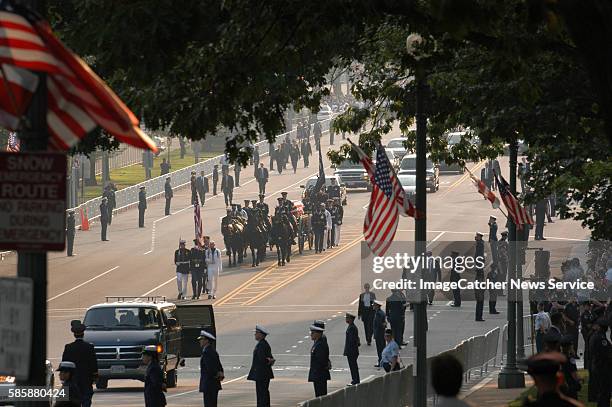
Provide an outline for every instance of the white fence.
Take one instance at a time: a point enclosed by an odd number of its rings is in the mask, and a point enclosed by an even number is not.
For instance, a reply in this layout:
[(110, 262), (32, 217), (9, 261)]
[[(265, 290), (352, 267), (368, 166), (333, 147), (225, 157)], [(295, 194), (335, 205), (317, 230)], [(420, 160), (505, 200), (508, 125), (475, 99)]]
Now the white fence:
[[(141, 186), (145, 186), (147, 193), (147, 200), (154, 199), (163, 195), (165, 181), (166, 177), (170, 176), (173, 188), (181, 187), (189, 184), (192, 170), (199, 174), (202, 170), (209, 176), (211, 175), (215, 164), (219, 164), (220, 159), (224, 156), (220, 155), (213, 158), (198, 163), (180, 170), (174, 171), (166, 175), (156, 177), (138, 184), (116, 191), (116, 202), (117, 206), (115, 211), (126, 209), (138, 203), (138, 194)], [(74, 208), (69, 209), (76, 212), (75, 220), (76, 226), (80, 226), (81, 220), (78, 214), (81, 209), (86, 210), (88, 220), (94, 220), (99, 217), (99, 208), (101, 201), (101, 196), (90, 200)], [(292, 140), (296, 138), (297, 134), (296, 130), (291, 131), (277, 136), (275, 147), (279, 145), (287, 136)], [(269, 143), (265, 141), (254, 144), (259, 147), (260, 157), (269, 154)], [(320, 121), (323, 133), (328, 132), (332, 118)]]
[[(412, 404), (414, 388), (413, 366), (409, 365), (398, 371), (391, 372), (361, 383), (357, 385), (339, 389), (325, 396), (319, 397), (300, 403), (299, 407), (404, 407)], [(474, 370), (479, 370), (481, 374), (488, 369), (488, 365), (492, 362), (494, 366), (497, 356), (500, 331), (499, 326), (484, 335), (472, 337), (463, 341), (452, 349), (445, 351), (440, 354), (452, 354), (463, 364), (466, 380)], [(428, 376), (427, 396), (435, 396), (431, 382), (431, 376)], [(429, 372), (433, 357), (428, 357), (427, 362)]]

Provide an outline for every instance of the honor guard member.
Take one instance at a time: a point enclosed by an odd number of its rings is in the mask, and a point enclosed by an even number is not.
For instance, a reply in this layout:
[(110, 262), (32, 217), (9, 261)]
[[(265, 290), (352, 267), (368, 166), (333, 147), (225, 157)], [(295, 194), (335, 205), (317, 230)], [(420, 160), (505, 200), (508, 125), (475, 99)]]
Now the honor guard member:
[(583, 404), (562, 394), (559, 389), (558, 374), (561, 364), (565, 362), (566, 358), (560, 352), (543, 352), (530, 357), (527, 361), (527, 373), (533, 377), (535, 385), (537, 389), (537, 398), (535, 401), (525, 400), (522, 406), (553, 407), (573, 407), (584, 406)]
[(141, 186), (139, 189), (139, 201), (138, 205), (139, 215), (139, 226), (140, 228), (144, 228), (144, 224), (145, 210), (147, 209), (146, 194), (146, 190), (145, 186)]
[(258, 213), (261, 220), (261, 215), (262, 215), (260, 210), (258, 206), (257, 205), (258, 201), (255, 199), (253, 199), (249, 202), (251, 202), (251, 210)]
[(373, 332), (373, 320), (375, 311), (373, 305), (376, 299), (376, 294), (370, 291), (370, 284), (366, 283), (364, 286), (364, 292), (359, 295), (358, 318), (362, 320), (364, 327), (366, 341), (368, 346), (370, 346)]
[(333, 223), (331, 214), (328, 208), (331, 209), (330, 200), (328, 200), (327, 203), (327, 207), (324, 206), (324, 212), (326, 220), (326, 226), (325, 241), (326, 247), (328, 250), (331, 246), (331, 236)]
[(73, 256), (74, 241), (76, 230), (74, 213), (73, 209), (68, 212), (67, 222), (66, 220), (67, 227), (66, 236), (67, 256)]
[[(484, 322), (483, 316), (484, 300), (484, 290), (480, 289), (475, 289), (476, 308), (475, 313), (475, 321)], [(484, 250), (483, 233), (477, 232), (475, 236), (475, 251), (474, 258), (476, 259), (480, 257), (484, 263), (485, 256), (484, 255)], [(476, 267), (475, 269), (476, 273), (475, 277), (475, 281), (483, 282), (485, 280), (484, 271), (483, 267)]]
[(373, 305), (374, 310), (373, 327), (373, 334), (376, 346), (377, 356), (378, 356), (377, 363), (374, 367), (380, 368), (380, 361), (382, 352), (386, 345), (385, 340), (386, 321), (386, 317), (385, 313), (381, 308), (383, 304), (379, 301), (374, 300)]
[(391, 289), (392, 293), (386, 300), (386, 314), (391, 326), (395, 340), (400, 347), (407, 344), (403, 340), (405, 325), (405, 312), (407, 304), (406, 298), (402, 292), (398, 289)]
[(212, 177), (213, 191), (213, 195), (217, 195), (217, 186), (219, 179), (218, 165), (214, 165), (213, 168)]
[(232, 204), (233, 197), (234, 181), (233, 177), (225, 172), (222, 176), (221, 189), (224, 195), (225, 206), (227, 206)]
[(106, 185), (104, 192), (102, 196), (107, 198), (108, 225), (112, 225), (112, 219), (113, 211), (116, 207), (116, 199), (115, 190), (114, 184), (110, 183)]
[(249, 217), (250, 219), (251, 214), (250, 213), (252, 208), (249, 207), (250, 201), (249, 199), (245, 199), (244, 202), (243, 211), (246, 213), (247, 217), (247, 221)]
[(191, 197), (191, 205), (193, 205), (198, 204), (197, 185), (196, 173), (195, 171), (191, 171), (190, 181)]
[(185, 299), (187, 294), (187, 286), (189, 277), (190, 265), (190, 252), (185, 248), (186, 241), (181, 239), (179, 242), (179, 248), (175, 252), (174, 256), (174, 260), (176, 267), (176, 276), (177, 280), (178, 294), (177, 299)]
[(204, 273), (206, 273), (206, 264), (204, 251), (198, 244), (198, 239), (193, 239), (194, 247), (190, 251), (190, 267), (192, 290), (193, 294), (191, 299), (198, 299), (204, 290)]
[(359, 354), (360, 340), (357, 327), (354, 323), (356, 316), (350, 313), (346, 313), (345, 318), (346, 323), (348, 324), (345, 335), (345, 343), (343, 355), (347, 357), (349, 367), (351, 374), (351, 385), (355, 385), (360, 383), (359, 369), (358, 366), (357, 361)]
[(207, 285), (208, 293), (209, 291), (208, 299), (216, 299), (216, 294), (218, 279), (219, 275), (222, 270), (222, 265), (221, 252), (215, 246), (215, 242), (211, 240), (209, 247), (206, 251), (207, 277), (208, 278)]
[[(494, 288), (489, 288), (489, 314), (500, 314), (496, 309), (497, 295), (498, 290)], [(498, 273), (497, 266), (494, 262), (490, 266), (490, 270), (486, 278), (492, 283), (498, 282)]]
[(319, 207), (312, 213), (311, 223), (314, 234), (315, 246), (315, 253), (321, 253), (323, 250), (323, 244), (325, 231), (327, 222), (324, 210), (324, 205), (322, 202)]
[(335, 240), (333, 245), (338, 246), (339, 244), (341, 233), (341, 227), (343, 222), (344, 210), (340, 198), (334, 198), (334, 202), (336, 211), (334, 234)]
[(310, 366), (308, 377), (308, 381), (313, 383), (316, 398), (327, 394), (327, 381), (331, 379), (330, 373), (329, 352), (329, 348), (326, 340), (322, 340), (324, 328), (314, 325), (310, 325), (310, 333), (313, 344), (311, 349)]
[[(236, 210), (237, 216), (238, 216), (243, 220), (245, 224), (248, 220), (248, 213), (246, 209), (242, 208), (240, 204), (237, 204), (236, 206)], [(248, 199), (247, 202), (248, 204)]]
[(333, 199), (329, 199), (328, 201), (329, 205), (328, 210), (331, 216), (331, 225), (330, 240), (329, 244), (330, 248), (335, 246), (336, 237), (335, 239), (336, 228), (337, 208), (335, 204)]
[(224, 371), (218, 354), (213, 345), (216, 339), (214, 335), (204, 330), (202, 330), (198, 339), (202, 348), (202, 352), (200, 360), (200, 373), (199, 392), (203, 393), (204, 407), (217, 407), (218, 399), (218, 392), (222, 389), (221, 382), (224, 378)]
[(495, 216), (490, 216), (488, 224), (489, 226), (489, 241), (491, 252), (492, 261), (494, 264), (498, 264), (498, 239), (497, 235), (498, 227)]
[(106, 197), (101, 198), (101, 203), (99, 207), (100, 211), (101, 236), (101, 241), (107, 241), (106, 235), (107, 233), (108, 219), (109, 221), (108, 214), (108, 201)]
[(61, 361), (57, 370), (59, 373), (59, 378), (62, 384), (62, 389), (64, 389), (64, 394), (68, 394), (68, 399), (60, 399), (53, 405), (57, 407), (80, 407), (82, 402), (81, 399), (81, 394), (75, 379), (76, 367), (74, 363), (70, 361)]
[(606, 336), (608, 325), (608, 321), (603, 317), (599, 317), (592, 326), (593, 332), (590, 337), (589, 342), (590, 365), (589, 372), (590, 378), (592, 375), (592, 380), (589, 380), (589, 385), (593, 384), (593, 391), (588, 392), (594, 396), (593, 400), (588, 401), (597, 401), (597, 407), (609, 407), (612, 388), (612, 346)]
[(285, 209), (284, 205), (283, 204), (283, 199), (282, 197), (278, 197), (277, 200), (277, 205), (275, 208), (275, 216), (284, 213)]
[(255, 381), (256, 387), (256, 393), (257, 407), (270, 407), (270, 397), (269, 388), (270, 380), (274, 378), (272, 367), (275, 362), (271, 352), (271, 348), (265, 337), (270, 333), (263, 327), (257, 324), (253, 335), (258, 344), (254, 348), (252, 365), (246, 380)]
[(205, 175), (205, 171), (201, 171), (200, 176), (197, 177), (196, 182), (197, 189), (200, 199), (200, 200), (202, 207), (205, 203), (206, 197), (205, 195), (209, 192), (209, 183), (208, 179)]
[(265, 195), (264, 193), (260, 193), (259, 196), (259, 201), (257, 204), (257, 205), (262, 211), (262, 212), (266, 218), (269, 217), (269, 207), (267, 203), (265, 203)]
[(240, 182), (241, 165), (238, 163), (236, 163), (234, 167), (235, 187), (240, 187), (240, 185), (239, 180)]
[(142, 357), (146, 370), (144, 382), (144, 391), (145, 407), (162, 407), (166, 405), (166, 399), (164, 393), (166, 390), (166, 385), (164, 382), (163, 372), (160, 366), (158, 350), (157, 349), (157, 345), (146, 345), (142, 351)]
[(173, 197), (173, 190), (171, 184), (171, 178), (167, 176), (164, 187), (165, 207), (165, 216), (167, 216), (171, 214), (170, 212), (171, 200)]
[(327, 193), (329, 198), (341, 198), (341, 191), (340, 187), (337, 183), (335, 178), (331, 178), (331, 184), (327, 189)]
[(71, 362), (75, 365), (74, 375), (75, 373), (74, 381), (79, 389), (81, 404), (84, 407), (90, 407), (93, 394), (93, 384), (97, 377), (98, 373), (96, 354), (93, 345), (83, 340), (84, 334), (86, 327), (80, 320), (71, 320), (71, 331), (75, 337), (75, 341), (65, 345), (62, 357), (62, 361)]
[[(451, 251), (451, 257), (453, 260), (451, 269), (450, 274), (450, 281), (453, 282), (458, 283), (461, 278), (461, 273), (457, 269), (457, 263), (456, 259), (459, 255), (459, 252), (455, 251)], [(453, 296), (453, 302), (452, 307), (461, 307), (461, 297), (460, 288), (458, 287), (452, 290)]]

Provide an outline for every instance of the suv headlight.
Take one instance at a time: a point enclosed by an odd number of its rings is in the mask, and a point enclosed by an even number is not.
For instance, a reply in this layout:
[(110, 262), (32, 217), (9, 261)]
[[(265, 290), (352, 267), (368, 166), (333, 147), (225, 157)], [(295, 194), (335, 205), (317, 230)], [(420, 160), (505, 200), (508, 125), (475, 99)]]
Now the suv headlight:
[(0, 376), (0, 383), (6, 383), (11, 384), (15, 382), (15, 377), (13, 376)]

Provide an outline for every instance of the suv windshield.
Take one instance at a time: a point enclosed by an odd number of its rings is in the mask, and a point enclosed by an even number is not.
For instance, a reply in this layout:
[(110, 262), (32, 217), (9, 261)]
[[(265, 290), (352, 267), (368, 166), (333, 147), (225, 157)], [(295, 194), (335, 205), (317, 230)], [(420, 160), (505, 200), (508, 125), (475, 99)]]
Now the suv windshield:
[[(313, 179), (309, 179), (306, 184), (305, 187), (306, 190), (316, 185), (317, 179), (315, 178)], [(330, 186), (331, 186), (331, 180), (336, 178), (330, 178), (326, 177), (325, 180), (325, 186), (326, 188)], [(338, 181), (337, 183), (336, 181), (336, 185), (339, 185)]]
[(156, 308), (138, 307), (103, 307), (91, 309), (87, 312), (83, 323), (90, 329), (94, 330), (99, 329), (134, 329), (138, 330), (145, 329), (158, 329), (160, 326), (159, 314)]
[(348, 160), (344, 160), (338, 167), (338, 169), (363, 169), (363, 167), (361, 163), (353, 163), (352, 161)]
[[(401, 161), (400, 170), (416, 170), (416, 157), (406, 157)], [(432, 170), (434, 166), (432, 161), (428, 158), (426, 164), (426, 169), (428, 170)]]

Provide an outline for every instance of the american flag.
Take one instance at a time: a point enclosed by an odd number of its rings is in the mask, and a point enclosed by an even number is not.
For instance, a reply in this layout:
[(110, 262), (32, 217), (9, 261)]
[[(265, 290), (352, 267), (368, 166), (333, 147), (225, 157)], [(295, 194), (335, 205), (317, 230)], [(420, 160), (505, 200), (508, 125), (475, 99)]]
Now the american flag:
[(20, 142), (15, 132), (10, 132), (9, 134), (7, 146), (6, 152), (19, 152), (20, 150)]
[(521, 207), (517, 199), (510, 191), (509, 185), (501, 174), (494, 173), (495, 181), (498, 187), (499, 192), (503, 202), (507, 209), (508, 213), (519, 230), (522, 230), (522, 225), (526, 224), (533, 225), (534, 223), (531, 217), (528, 213), (525, 208)]
[(370, 202), (364, 221), (363, 233), (367, 244), (376, 256), (384, 255), (393, 241), (397, 228), (399, 215), (410, 216), (415, 216), (415, 208), (408, 199), (408, 205), (404, 207), (405, 194), (382, 146), (378, 145), (376, 156), (376, 165), (357, 145), (351, 143), (358, 154), (362, 164), (370, 176), (372, 187)]
[(11, 130), (19, 130), (22, 116), (26, 113), (27, 107), (38, 85), (38, 77), (33, 73), (27, 70), (6, 64), (0, 64), (0, 95), (4, 95), (7, 97), (0, 97), (0, 125)]
[(202, 236), (203, 238), (202, 223), (200, 209), (200, 207), (198, 203), (194, 203), (194, 215), (195, 237), (196, 241), (197, 239), (197, 244), (198, 246), (202, 246)]
[[(20, 8), (19, 13), (5, 10), (0, 11), (0, 64), (19, 68), (12, 74), (21, 75), (21, 79), (12, 80), (10, 88), (19, 83), (24, 83), (22, 93), (32, 92), (32, 85), (22, 70), (38, 71), (47, 73), (48, 102), (47, 123), (50, 136), (50, 148), (56, 150), (65, 150), (76, 144), (88, 133), (99, 126), (122, 142), (156, 151), (155, 143), (139, 129), (137, 119), (118, 97), (89, 67), (84, 61), (67, 48), (54, 36), (48, 23)], [(0, 104), (4, 109), (19, 98), (20, 92), (2, 91), (0, 95)]]

